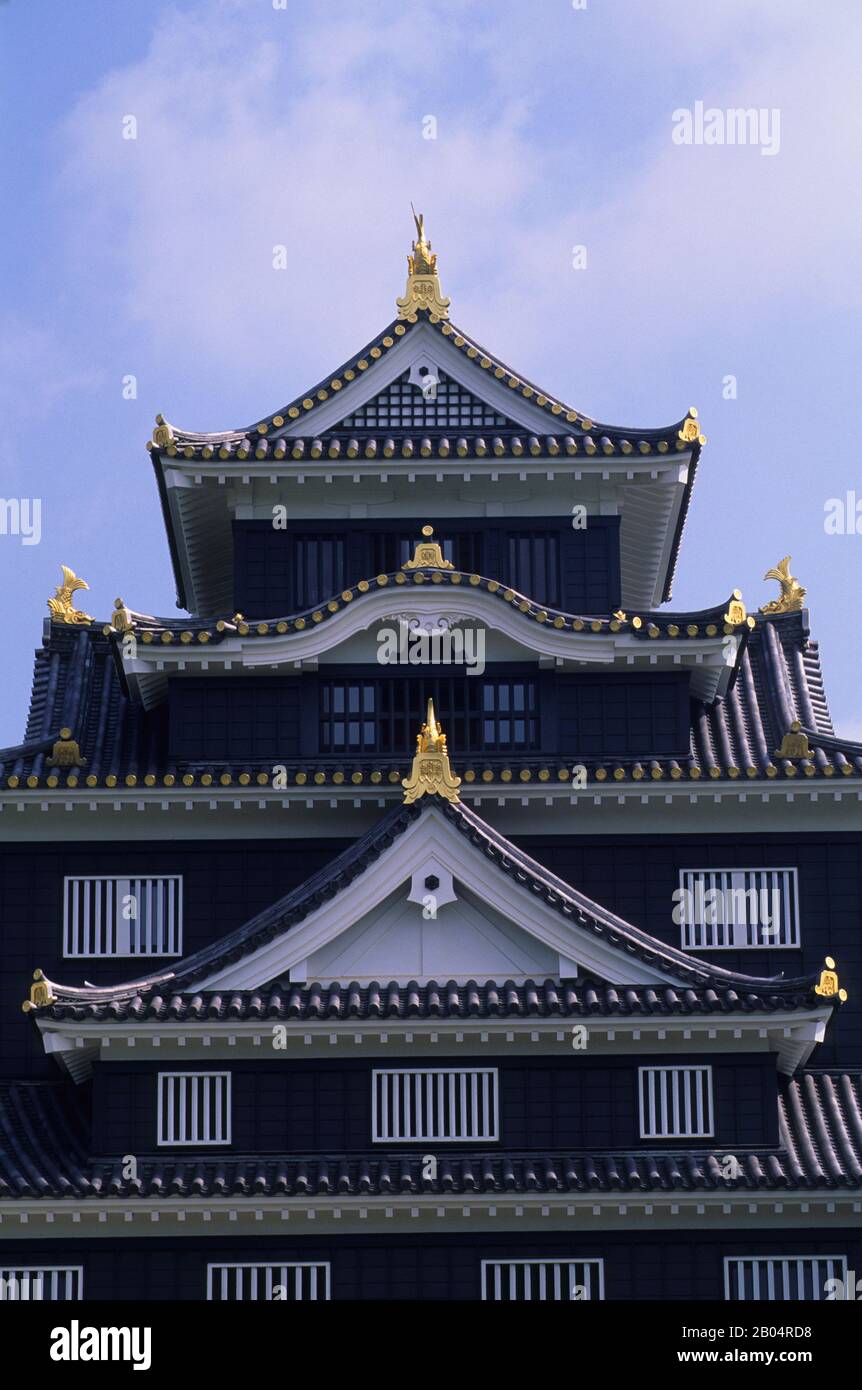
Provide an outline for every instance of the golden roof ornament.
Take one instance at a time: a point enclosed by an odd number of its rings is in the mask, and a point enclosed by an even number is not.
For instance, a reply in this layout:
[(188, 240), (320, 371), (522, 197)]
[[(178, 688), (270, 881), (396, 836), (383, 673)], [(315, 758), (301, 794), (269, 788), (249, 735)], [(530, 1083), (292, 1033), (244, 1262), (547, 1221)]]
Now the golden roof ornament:
[(405, 295), (396, 300), (399, 318), (415, 322), (418, 310), (428, 310), (433, 319), (449, 319), (450, 298), (442, 296), (437, 271), (437, 257), (425, 235), (424, 224), (424, 214), (417, 214), (410, 203), (418, 236), (412, 244), (412, 254), (408, 254), (408, 274)]
[(819, 981), (814, 987), (814, 993), (822, 997), (829, 998), (837, 997), (843, 1004), (847, 1000), (847, 992), (844, 988), (839, 989), (838, 977), (834, 959), (828, 955), (825, 959), (825, 969), (821, 971)]
[(55, 1003), (55, 998), (52, 993), (51, 984), (44, 976), (40, 969), (36, 969), (33, 974), (34, 981), (30, 989), (30, 998), (22, 1003), (22, 1009), (26, 1012)]
[(776, 756), (792, 759), (801, 758), (809, 758), (811, 754), (807, 735), (801, 732), (801, 726), (799, 721), (793, 721), (788, 732), (784, 734), (780, 748), (775, 750)]
[(56, 587), (54, 596), (47, 600), (52, 621), (67, 624), (90, 624), (93, 620), (89, 615), (74, 608), (74, 592), (81, 590), (88, 590), (89, 586), (84, 580), (77, 577), (68, 566), (61, 565), (63, 584)]
[(174, 440), (174, 432), (172, 426), (167, 422), (162, 414), (156, 415), (156, 428), (153, 432), (153, 442), (157, 447), (162, 448), (166, 447)]
[(132, 629), (133, 623), (131, 612), (125, 604), (123, 598), (119, 597), (114, 600), (114, 610), (111, 615), (111, 628), (124, 633)]
[(416, 543), (413, 557), (402, 566), (402, 570), (412, 570), (420, 568), (430, 568), (446, 570), (450, 570), (454, 568), (453, 564), (444, 557), (439, 543), (429, 540), (433, 535), (433, 526), (426, 525), (421, 528), (421, 534), (425, 539)]
[(763, 580), (775, 579), (780, 585), (780, 594), (778, 598), (762, 606), (759, 611), (764, 614), (782, 614), (800, 611), (807, 591), (790, 572), (791, 557), (787, 555), (781, 560), (778, 565), (767, 570)]
[(681, 443), (692, 443), (697, 442), (702, 445), (706, 444), (706, 436), (701, 432), (702, 427), (698, 419), (698, 412), (696, 408), (690, 407), (687, 418), (683, 422), (678, 434), (678, 438)]
[(727, 610), (724, 615), (724, 622), (730, 626), (738, 626), (745, 622), (747, 618), (747, 613), (740, 589), (735, 589)]
[(85, 766), (87, 760), (81, 756), (79, 745), (77, 741), (73, 739), (71, 729), (65, 726), (60, 732), (59, 738), (54, 742), (52, 756), (46, 760), (46, 766), (64, 768)]
[(432, 699), (428, 699), (426, 721), (417, 737), (417, 748), (409, 778), (402, 779), (405, 804), (410, 804), (425, 795), (439, 795), (454, 803), (459, 802), (458, 790), (462, 779), (453, 775), (450, 767), (445, 737), (437, 723)]

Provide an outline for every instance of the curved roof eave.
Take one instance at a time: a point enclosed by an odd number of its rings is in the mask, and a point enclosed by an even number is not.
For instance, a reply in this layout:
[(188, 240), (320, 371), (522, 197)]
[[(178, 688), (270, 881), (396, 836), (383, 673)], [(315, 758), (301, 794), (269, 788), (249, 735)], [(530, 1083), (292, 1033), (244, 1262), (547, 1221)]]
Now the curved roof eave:
[(638, 929), (547, 870), (465, 805), (428, 798), (410, 806), (396, 806), (328, 865), (243, 925), (183, 959), (172, 970), (105, 987), (71, 987), (47, 980), (49, 1003), (31, 1009), (39, 1016), (49, 1019), (75, 1018), (77, 1009), (107, 1009), (107, 1021), (123, 1000), (168, 988), (178, 994), (290, 931), (333, 897), (347, 891), (421, 815), (442, 815), (501, 871), (539, 896), (569, 922), (602, 939), (609, 948), (639, 960), (690, 988), (724, 990), (812, 1007), (819, 1006), (813, 991), (818, 974), (794, 978), (751, 976), (707, 963)]

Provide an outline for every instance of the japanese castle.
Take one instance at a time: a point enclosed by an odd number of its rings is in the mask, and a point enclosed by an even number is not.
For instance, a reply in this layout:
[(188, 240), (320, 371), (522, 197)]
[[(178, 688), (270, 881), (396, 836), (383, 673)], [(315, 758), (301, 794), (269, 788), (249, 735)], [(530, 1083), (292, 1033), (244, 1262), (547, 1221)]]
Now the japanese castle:
[(86, 614), (86, 558), (69, 545), (37, 653), (24, 742), (0, 751), (0, 902), (4, 939), (0, 1031), (0, 1297), (9, 1299), (332, 1300), (833, 1299), (862, 1264), (862, 881), (862, 746), (834, 732), (803, 588), (786, 557), (768, 571), (764, 605), (750, 614), (730, 575), (704, 612), (667, 608), (705, 437), (694, 409), (664, 428), (601, 425), (519, 374), (453, 323), (421, 216), (395, 318), (343, 365), (249, 428), (195, 434), (158, 417), (149, 449), (173, 563), (180, 617), (149, 616), (145, 595)]

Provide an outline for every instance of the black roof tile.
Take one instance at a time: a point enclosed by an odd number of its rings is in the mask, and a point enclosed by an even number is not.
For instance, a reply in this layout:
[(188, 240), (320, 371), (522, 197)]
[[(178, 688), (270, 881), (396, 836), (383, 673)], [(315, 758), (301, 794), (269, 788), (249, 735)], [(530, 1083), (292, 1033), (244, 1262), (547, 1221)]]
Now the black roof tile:
[[(514, 1016), (566, 1009), (572, 1017), (603, 1012), (694, 1012), (793, 1009), (817, 1005), (813, 990), (819, 976), (758, 978), (709, 964), (631, 925), (547, 870), (463, 804), (428, 798), (394, 808), (329, 864), (246, 923), (165, 970), (116, 985), (75, 987), (48, 981), (53, 1003), (41, 1006), (39, 1012), (51, 1018), (104, 1019), (145, 1016), (153, 1003), (156, 1018), (162, 1008), (190, 1009), (184, 996), (199, 982), (284, 935), (333, 896), (348, 889), (419, 816), (438, 815), (444, 817), (506, 875), (530, 889), (570, 923), (599, 938), (618, 951), (674, 978), (677, 986), (665, 995), (658, 986), (619, 991), (585, 981), (568, 986), (530, 982), (521, 986), (474, 983), (459, 987), (434, 985), (407, 985), (392, 1004), (397, 1012), (414, 996), (416, 1011), (433, 1016), (437, 1009), (491, 1014), (511, 1008)], [(316, 984), (305, 995), (279, 1005), (290, 1018), (292, 1008), (317, 1012), (324, 1006)], [(218, 1016), (230, 1017), (234, 998), (237, 1012), (264, 1007), (239, 992), (221, 1000)], [(390, 1004), (379, 1004), (375, 992), (356, 988), (356, 1007), (373, 1017)], [(352, 1012), (353, 985), (328, 996), (326, 1010)], [(197, 1004), (185, 1016), (190, 1022), (200, 1015)]]
[(436, 1178), (426, 1177), (421, 1155), (396, 1151), (327, 1156), (140, 1155), (137, 1178), (125, 1178), (120, 1156), (93, 1156), (71, 1085), (0, 1083), (0, 1201), (46, 1199), (267, 1197), (373, 1196), (519, 1193), (576, 1194), (594, 1193), (858, 1191), (862, 1185), (862, 1075), (848, 1072), (805, 1072), (779, 1086), (779, 1147), (738, 1151), (739, 1177), (726, 1178), (725, 1149), (696, 1148), (670, 1151), (649, 1147), (619, 1152), (493, 1153), (454, 1153), (440, 1160)]
[(40, 1011), (40, 1017), (79, 1022), (245, 1023), (401, 1020), (587, 1019), (593, 1017), (655, 1017), (785, 1013), (822, 1006), (822, 1000), (812, 992), (814, 981), (752, 980), (750, 985), (640, 985), (614, 986), (588, 977), (562, 981), (413, 982), (300, 984), (282, 980), (258, 989), (197, 990), (176, 988), (176, 981), (142, 982), (138, 988), (120, 985), (92, 991), (51, 984), (56, 1002)]
[[(166, 706), (146, 711), (126, 691), (117, 654), (117, 641), (98, 624), (79, 628), (47, 623), (43, 645), (37, 655), (26, 741), (0, 751), (0, 789), (25, 793), (55, 787), (86, 793), (90, 788), (213, 787), (265, 785), (271, 777), (273, 763), (172, 761), (168, 757)], [(862, 772), (862, 744), (834, 734), (824, 691), (817, 644), (810, 639), (807, 612), (758, 620), (752, 631), (743, 625), (735, 678), (725, 696), (711, 703), (691, 701), (691, 739), (688, 757), (676, 759), (585, 758), (588, 782), (670, 780), (859, 776)], [(285, 763), (288, 787), (349, 785), (360, 794), (399, 783), (409, 769), (409, 754), (399, 760), (378, 757), (294, 759)], [(570, 781), (572, 762), (540, 755), (461, 757), (455, 748), (451, 754), (467, 795), (471, 783)], [(724, 633), (721, 607), (694, 614), (650, 614), (631, 632), (648, 644), (657, 636), (684, 643), (692, 626), (702, 635)], [(236, 627), (231, 618), (212, 625), (141, 620), (140, 637), (161, 641), (164, 630), (180, 645), (204, 633), (215, 644)], [(47, 765), (54, 744), (64, 726), (71, 729), (86, 765), (67, 769)], [(809, 756), (781, 757), (778, 751), (794, 719), (809, 740)], [(581, 622), (586, 635), (595, 621), (604, 634), (616, 619), (574, 619), (568, 614), (566, 623)], [(526, 601), (525, 624), (541, 612), (553, 623), (554, 614)], [(262, 641), (292, 619), (263, 622)], [(503, 603), (510, 592), (501, 584), (496, 592)], [(244, 624), (255, 637), (258, 624)], [(362, 601), (358, 586), (353, 601)]]

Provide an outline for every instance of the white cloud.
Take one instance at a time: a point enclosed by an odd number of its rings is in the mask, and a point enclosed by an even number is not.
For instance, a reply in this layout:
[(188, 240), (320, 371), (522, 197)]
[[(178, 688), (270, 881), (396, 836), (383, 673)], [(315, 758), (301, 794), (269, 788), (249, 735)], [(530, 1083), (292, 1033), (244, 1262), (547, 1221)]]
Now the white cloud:
[[(589, 358), (588, 385), (653, 353), (676, 351), (739, 308), (756, 323), (858, 303), (859, 288), (844, 251), (862, 211), (856, 179), (836, 180), (836, 170), (858, 168), (859, 128), (846, 118), (855, 64), (851, 12), (832, 11), (829, 24), (812, 24), (810, 7), (768, 0), (753, 17), (745, 0), (681, 7), (666, 0), (637, 12), (548, 10), (531, 26), (519, 4), (469, 5), (440, 0), (430, 17), (377, 1), (358, 12), (321, 4), (312, 17), (224, 0), (161, 18), (139, 63), (109, 75), (69, 117), (66, 191), (78, 224), (77, 255), (98, 266), (111, 296), (177, 370), (264, 372), (278, 359), (293, 390), (355, 349), (392, 316), (410, 234), (409, 199), (425, 210), (454, 317), (534, 376), (548, 359)], [(773, 159), (750, 148), (677, 147), (670, 141), (673, 109), (700, 99), (715, 106), (781, 107), (783, 148)], [(571, 74), (571, 108), (586, 77), (590, 64), (591, 122), (563, 117), (555, 94), (551, 140), (541, 120), (542, 74)], [(604, 63), (610, 75), (653, 82), (645, 125), (626, 107), (622, 88), (594, 73)], [(138, 141), (120, 139), (120, 119), (129, 111), (139, 118)], [(429, 112), (439, 117), (439, 139), (423, 141), (420, 121)], [(571, 246), (588, 245), (589, 271), (571, 270)], [(273, 246), (287, 247), (287, 270), (272, 270)], [(597, 147), (609, 168), (594, 178)], [(211, 419), (201, 427), (240, 422)]]

